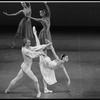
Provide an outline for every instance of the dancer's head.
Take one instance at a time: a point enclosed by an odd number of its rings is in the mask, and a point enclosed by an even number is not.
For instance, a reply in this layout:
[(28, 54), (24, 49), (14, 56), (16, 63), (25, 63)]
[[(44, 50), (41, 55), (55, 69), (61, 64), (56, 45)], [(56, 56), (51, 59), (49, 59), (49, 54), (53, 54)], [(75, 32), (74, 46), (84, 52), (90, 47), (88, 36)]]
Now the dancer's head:
[(27, 6), (25, 2), (21, 2), (22, 7), (24, 8), (28, 7)]
[(66, 61), (67, 63), (68, 59), (68, 56), (66, 54), (62, 54), (60, 58), (62, 60)]
[(41, 17), (45, 17), (46, 15), (46, 10), (44, 8), (43, 10), (39, 10), (41, 11), (39, 12)]
[(25, 46), (29, 47), (31, 44), (31, 43), (30, 39), (26, 38), (24, 38), (23, 42), (23, 46)]

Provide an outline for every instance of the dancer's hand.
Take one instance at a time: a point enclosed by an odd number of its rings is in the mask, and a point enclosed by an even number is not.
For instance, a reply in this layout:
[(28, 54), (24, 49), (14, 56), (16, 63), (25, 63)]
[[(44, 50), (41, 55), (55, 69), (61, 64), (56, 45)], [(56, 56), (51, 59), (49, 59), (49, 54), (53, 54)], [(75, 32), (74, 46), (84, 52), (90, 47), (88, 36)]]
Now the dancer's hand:
[(53, 45), (52, 44), (52, 42), (51, 42), (47, 39), (45, 39), (46, 44), (49, 46)]
[(22, 1), (21, 4), (25, 3), (26, 2)]
[(7, 12), (3, 12), (3, 14), (7, 15)]
[(70, 79), (69, 78), (67, 85), (68, 83), (68, 87), (69, 86), (71, 82), (70, 83)]
[(45, 0), (44, 3), (47, 3)]

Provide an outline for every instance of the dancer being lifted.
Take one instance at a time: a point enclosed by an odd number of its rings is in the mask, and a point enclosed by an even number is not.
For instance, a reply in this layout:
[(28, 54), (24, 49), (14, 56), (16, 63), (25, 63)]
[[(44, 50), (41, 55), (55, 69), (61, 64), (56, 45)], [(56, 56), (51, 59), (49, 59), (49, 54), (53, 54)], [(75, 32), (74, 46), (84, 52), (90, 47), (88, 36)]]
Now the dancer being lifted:
[(40, 97), (41, 95), (40, 89), (39, 85), (38, 80), (37, 78), (31, 70), (32, 63), (32, 59), (35, 58), (39, 57), (41, 55), (45, 55), (42, 51), (41, 53), (42, 49), (43, 49), (52, 44), (50, 42), (50, 44), (35, 46), (29, 46), (31, 45), (31, 41), (27, 38), (25, 38), (23, 42), (23, 45), (21, 49), (22, 55), (24, 60), (22, 64), (21, 63), (21, 68), (19, 72), (15, 78), (11, 81), (8, 87), (5, 91), (5, 93), (11, 92), (10, 91), (17, 81), (21, 79), (24, 75), (24, 74), (28, 75), (29, 78), (31, 78), (35, 85), (37, 92), (37, 93), (36, 97)]
[[(51, 60), (49, 56), (45, 55), (43, 55), (39, 56), (40, 60), (39, 66), (40, 64), (40, 70), (42, 74), (43, 78), (44, 87), (44, 91), (45, 93), (52, 92), (52, 91), (47, 89), (47, 84), (51, 85), (57, 82), (54, 69), (61, 68), (62, 68), (65, 74), (68, 79), (68, 87), (70, 84), (70, 78), (67, 72), (65, 67), (64, 66), (64, 62), (68, 62), (68, 56), (66, 54), (62, 54), (60, 58), (60, 59), (55, 58), (54, 60)], [(37, 32), (34, 26), (33, 28), (33, 32), (35, 36), (37, 46), (40, 45), (40, 42), (37, 35)], [(49, 47), (52, 51), (53, 46), (51, 45)], [(48, 40), (46, 40), (47, 43), (52, 43)], [(44, 53), (45, 49), (47, 49), (46, 47), (43, 51)]]
[(18, 29), (14, 37), (14, 40), (13, 40), (11, 48), (13, 48), (15, 46), (15, 42), (16, 38), (19, 38), (17, 37), (25, 39), (23, 38), (30, 38), (28, 39), (33, 38), (33, 33), (31, 24), (31, 20), (30, 20), (29, 16), (31, 16), (32, 12), (30, 3), (28, 1), (28, 7), (27, 4), (25, 2), (21, 2), (21, 4), (23, 8), (23, 9), (18, 11), (18, 12), (11, 14), (7, 14), (9, 13), (3, 12), (3, 13), (8, 16), (15, 16), (21, 13), (23, 13), (25, 17), (21, 20), (19, 24)]

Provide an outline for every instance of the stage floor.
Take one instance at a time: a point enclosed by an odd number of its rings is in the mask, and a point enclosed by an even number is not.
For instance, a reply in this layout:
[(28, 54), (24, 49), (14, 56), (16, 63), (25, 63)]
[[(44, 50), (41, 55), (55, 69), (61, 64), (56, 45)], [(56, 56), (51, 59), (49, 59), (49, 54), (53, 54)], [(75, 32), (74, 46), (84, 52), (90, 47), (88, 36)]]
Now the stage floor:
[[(42, 76), (40, 72), (39, 66), (38, 63), (38, 58), (33, 60), (32, 70), (38, 79), (39, 81), (40, 87), (42, 94), (40, 98), (67, 98), (100, 98), (100, 55), (99, 57), (100, 53), (99, 51), (60, 51), (56, 51), (59, 56), (63, 53), (66, 53), (69, 57), (69, 62), (64, 64), (67, 71), (70, 77), (71, 81), (71, 84), (68, 88), (67, 83), (67, 79), (64, 74), (61, 68), (54, 71), (56, 72), (57, 83), (48, 87), (48, 88), (53, 90), (53, 93), (46, 93), (48, 94), (43, 93), (43, 89)], [(0, 100), (1, 98), (3, 99), (8, 98), (6, 99), (19, 98), (17, 99), (24, 98), (36, 98), (36, 93), (33, 82), (32, 81), (28, 76), (23, 77), (20, 81), (18, 81), (12, 90), (9, 94), (5, 94), (4, 92), (7, 87), (12, 79), (15, 77), (20, 69), (20, 66), (23, 60), (22, 55), (20, 49), (15, 49), (17, 48), (12, 49), (10, 48), (2, 49), (4, 48), (0, 49)], [(49, 50), (49, 55), (53, 60), (54, 58), (51, 52)]]

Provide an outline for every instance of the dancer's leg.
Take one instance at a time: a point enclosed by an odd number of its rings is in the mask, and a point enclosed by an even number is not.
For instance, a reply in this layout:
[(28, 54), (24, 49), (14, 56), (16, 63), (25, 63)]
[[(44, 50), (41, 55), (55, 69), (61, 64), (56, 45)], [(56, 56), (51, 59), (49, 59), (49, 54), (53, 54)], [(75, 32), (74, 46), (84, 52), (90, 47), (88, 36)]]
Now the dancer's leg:
[[(39, 39), (37, 35), (37, 32), (35, 26), (33, 26), (33, 32), (35, 36), (36, 44), (37, 46), (41, 44), (40, 43)], [(47, 84), (43, 78), (44, 90), (44, 92), (47, 92), (47, 89), (49, 91), (47, 88)], [(46, 50), (43, 52), (47, 54), (47, 50)], [(40, 62), (41, 62), (41, 61), (40, 60)]]
[(14, 86), (17, 81), (23, 77), (23, 73), (24, 74), (22, 69), (20, 69), (19, 73), (17, 75), (10, 83), (8, 87), (5, 91), (5, 93), (8, 93), (13, 86)]
[(35, 83), (36, 88), (38, 93), (37, 96), (38, 97), (42, 96), (41, 95), (40, 89), (39, 85), (38, 80), (29, 67), (28, 69), (24, 71)]
[(45, 80), (43, 79), (44, 91), (44, 93), (53, 92), (52, 90), (48, 90), (47, 88), (47, 84)]

